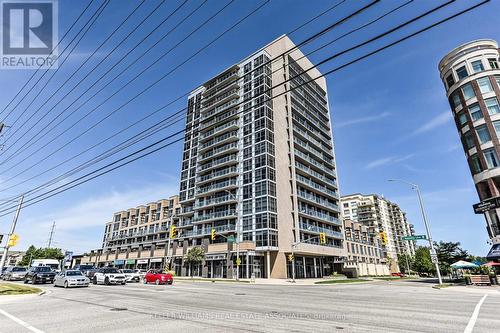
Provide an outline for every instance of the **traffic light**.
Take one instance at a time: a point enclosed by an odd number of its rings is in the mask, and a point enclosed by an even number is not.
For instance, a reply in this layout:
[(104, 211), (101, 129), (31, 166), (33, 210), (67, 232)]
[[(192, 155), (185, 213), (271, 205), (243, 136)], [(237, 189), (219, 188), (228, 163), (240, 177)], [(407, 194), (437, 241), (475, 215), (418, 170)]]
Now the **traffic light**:
[(19, 240), (19, 236), (15, 234), (12, 234), (9, 238), (7, 246), (9, 247), (13, 247), (17, 244)]
[(239, 266), (241, 265), (241, 260), (242, 259), (238, 258), (236, 260), (236, 265)]
[(216, 239), (216, 232), (215, 228), (212, 228), (211, 231), (211, 239), (212, 241)]
[(294, 260), (294, 256), (291, 254), (289, 254), (288, 257), (288, 261), (291, 262)]
[(320, 232), (319, 237), (320, 244), (326, 244), (326, 233), (324, 232)]
[(170, 230), (170, 238), (176, 238), (177, 234), (177, 229), (175, 225), (171, 225)]
[(382, 245), (387, 245), (388, 241), (387, 236), (385, 232), (380, 232), (380, 237)]

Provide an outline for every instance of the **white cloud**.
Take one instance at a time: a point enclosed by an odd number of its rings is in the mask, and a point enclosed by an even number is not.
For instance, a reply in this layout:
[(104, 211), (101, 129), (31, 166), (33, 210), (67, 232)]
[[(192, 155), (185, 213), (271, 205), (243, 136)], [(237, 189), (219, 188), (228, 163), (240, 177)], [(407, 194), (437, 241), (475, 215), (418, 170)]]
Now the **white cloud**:
[(372, 161), (367, 164), (366, 163), (365, 169), (371, 169), (391, 164), (396, 164), (407, 160), (413, 157), (415, 155), (413, 154), (408, 154), (410, 155), (400, 156), (393, 156), (381, 158)]
[(78, 252), (84, 252), (101, 246), (104, 227), (105, 223), (111, 220), (113, 213), (122, 210), (166, 198), (178, 193), (178, 186), (177, 182), (158, 184), (143, 184), (140, 189), (127, 189), (123, 191), (110, 191), (104, 194), (76, 202), (70, 206), (48, 213), (36, 215), (37, 210), (31, 210), (28, 216), (21, 216), (18, 225), (17, 233), (22, 237), (19, 246), (20, 250), (32, 244), (39, 247), (46, 246), (52, 222), (56, 221), (56, 227), (54, 239), (54, 246)]
[(340, 128), (352, 125), (363, 123), (377, 121), (388, 117), (392, 114), (388, 112), (384, 112), (379, 114), (375, 115), (357, 118), (356, 118), (341, 122), (337, 122), (337, 123), (333, 125), (337, 128)]
[(452, 118), (449, 112), (443, 112), (436, 116), (426, 123), (416, 129), (412, 134), (412, 135), (416, 135), (431, 131), (432, 130), (445, 124), (452, 120)]

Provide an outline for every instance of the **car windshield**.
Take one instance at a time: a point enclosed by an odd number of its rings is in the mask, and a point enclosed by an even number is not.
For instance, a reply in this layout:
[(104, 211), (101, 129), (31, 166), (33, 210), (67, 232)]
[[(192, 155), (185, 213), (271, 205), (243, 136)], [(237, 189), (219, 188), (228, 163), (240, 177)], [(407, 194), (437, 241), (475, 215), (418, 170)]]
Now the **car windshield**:
[(82, 276), (82, 273), (79, 271), (67, 271), (66, 274), (68, 276)]
[(94, 268), (93, 265), (80, 265), (79, 269), (82, 270), (89, 270)]
[(35, 269), (39, 272), (50, 272), (51, 270), (51, 268), (46, 266), (41, 266), (43, 267), (38, 267)]
[(12, 271), (17, 272), (27, 271), (26, 270), (26, 268), (22, 267), (14, 267), (12, 270)]
[(121, 271), (124, 273), (134, 273), (134, 271), (130, 269), (125, 269)]
[(115, 268), (110, 268), (108, 269), (107, 269), (103, 272), (108, 273), (119, 273), (119, 270)]

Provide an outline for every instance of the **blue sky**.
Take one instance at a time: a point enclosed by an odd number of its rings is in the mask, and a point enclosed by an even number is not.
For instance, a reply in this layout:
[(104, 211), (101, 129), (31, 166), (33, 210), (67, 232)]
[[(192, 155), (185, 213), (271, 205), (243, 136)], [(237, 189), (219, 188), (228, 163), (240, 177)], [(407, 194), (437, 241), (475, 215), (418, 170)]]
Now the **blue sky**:
[[(424, 232), (415, 194), (409, 187), (385, 181), (390, 178), (402, 178), (421, 185), (434, 238), (438, 240), (460, 241), (467, 250), (478, 255), (485, 255), (488, 249), (484, 217), (474, 214), (471, 206), (478, 200), (436, 66), (443, 55), (461, 43), (480, 38), (500, 39), (497, 22), (500, 2), (494, 1), (482, 8), (333, 74), (327, 78), (341, 193), (378, 193), (399, 204), (408, 214), (418, 233)], [(186, 105), (183, 99), (154, 117), (73, 161), (40, 177), (9, 190), (3, 189), (52, 166), (126, 126), (149, 112), (194, 88), (222, 70), (281, 35), (293, 29), (335, 3), (331, 1), (300, 1), (272, 0), (258, 12), (137, 99), (75, 142), (40, 164), (39, 160), (96, 122), (148, 84), (163, 75), (262, 2), (237, 0), (205, 27), (184, 42), (150, 70), (72, 129), (64, 132), (79, 117), (96, 106), (135, 74), (184, 37), (227, 2), (210, 0), (193, 16), (181, 25), (154, 50), (129, 69), (124, 77), (107, 88), (89, 92), (94, 98), (57, 128), (47, 133), (11, 161), (0, 166), (0, 197), (6, 197), (34, 187), (112, 146), (115, 142), (151, 125)], [(182, 144), (178, 143), (160, 152), (63, 194), (22, 210), (19, 222), (20, 250), (31, 244), (45, 246), (52, 221), (56, 221), (55, 245), (78, 252), (100, 247), (103, 227), (116, 211), (177, 193)], [(14, 127), (4, 134), (7, 151), (0, 156), (0, 161), (16, 149), (32, 132), (9, 149), (10, 144), (50, 108), (43, 107), (29, 123), (26, 119), (77, 67), (138, 3), (134, 1), (111, 0), (103, 15), (47, 86), (45, 91)], [(314, 64), (330, 55), (387, 29), (441, 3), (437, 1), (416, 1), (379, 22), (310, 56)], [(320, 70), (325, 72), (363, 53), (467, 6), (473, 1), (457, 1), (453, 5), (387, 38), (321, 66)], [(302, 49), (307, 52), (406, 1), (384, 1)], [(331, 12), (289, 36), (297, 43), (358, 8), (369, 1), (346, 1)], [(0, 105), (2, 109), (33, 72), (26, 70), (0, 70)], [(62, 0), (58, 4), (60, 37), (87, 3)], [(77, 77), (81, 78), (138, 23), (137, 19), (118, 32)], [(97, 70), (98, 74), (126, 55), (128, 51), (146, 32), (141, 28)], [(153, 35), (153, 41), (170, 29), (200, 3), (190, 0), (166, 25)], [(35, 126), (35, 130), (41, 128), (84, 90), (78, 89)], [(156, 24), (180, 2), (168, 0), (148, 22), (147, 30)], [(150, 0), (136, 12), (142, 18), (159, 2)], [(29, 103), (27, 98), (6, 121), (7, 125), (13, 122)], [(181, 128), (180, 123), (145, 141), (151, 142)], [(0, 232), (7, 232), (13, 216), (0, 217)], [(77, 81), (71, 81), (48, 105), (53, 105)], [(32, 163), (37, 166), (13, 180), (5, 181)], [(141, 52), (137, 50), (119, 64), (116, 73)], [(53, 137), (58, 138), (44, 149), (38, 148)], [(23, 123), (15, 137), (7, 138)]]

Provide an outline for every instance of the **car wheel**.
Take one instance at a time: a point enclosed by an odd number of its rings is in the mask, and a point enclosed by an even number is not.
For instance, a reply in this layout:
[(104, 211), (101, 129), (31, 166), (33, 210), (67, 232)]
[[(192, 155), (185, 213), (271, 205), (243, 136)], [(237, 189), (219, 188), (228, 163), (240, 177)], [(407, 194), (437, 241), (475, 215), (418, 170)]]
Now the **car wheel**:
[(104, 283), (106, 284), (104, 285), (109, 285), (110, 283), (109, 279), (110, 278), (106, 277)]
[(173, 281), (168, 281), (168, 283), (167, 281), (168, 285), (172, 285)]
[(36, 284), (36, 276), (34, 276), (31, 278), (31, 282), (33, 285)]
[(122, 282), (121, 285), (125, 285), (126, 283), (127, 282)]
[(144, 277), (143, 282), (145, 284), (149, 283), (148, 282)]
[(92, 281), (94, 285), (97, 285), (97, 278), (95, 277), (93, 277)]
[(24, 279), (24, 284), (27, 284), (29, 282), (27, 278)]
[(64, 283), (64, 288), (68, 288), (68, 283), (66, 280)]
[(158, 285), (160, 284), (160, 280), (158, 279), (156, 279), (155, 284)]

